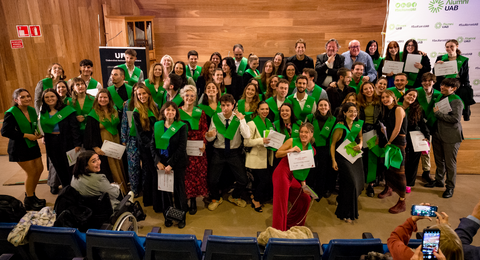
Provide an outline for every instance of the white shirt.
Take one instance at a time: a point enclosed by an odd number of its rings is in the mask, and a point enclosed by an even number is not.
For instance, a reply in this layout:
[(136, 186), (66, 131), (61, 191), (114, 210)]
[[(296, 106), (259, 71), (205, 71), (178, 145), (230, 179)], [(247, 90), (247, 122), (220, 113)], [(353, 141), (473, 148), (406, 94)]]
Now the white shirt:
[(242, 60), (238, 61), (235, 59), (234, 58), (236, 68), (236, 72), (238, 72), (238, 69), (241, 62), (241, 61)]
[[(242, 142), (241, 136), (246, 139), (250, 137), (250, 129), (247, 124), (245, 119), (242, 119), (233, 139), (230, 143), (230, 149), (235, 149), (239, 148)], [(208, 142), (214, 141), (214, 147), (220, 149), (225, 149), (225, 137), (217, 132), (216, 136), (211, 137), (205, 136)], [(217, 114), (222, 123), (225, 125), (225, 118), (222, 112)], [(210, 126), (209, 131), (216, 129), (215, 125), (212, 118)], [(230, 125), (234, 116), (233, 112), (229, 119), (229, 123)]]
[(428, 95), (426, 92), (426, 97), (427, 103), (430, 103), (433, 97), (433, 91), (432, 89), (432, 94)]
[[(303, 110), (306, 100), (307, 100), (308, 96), (309, 95), (305, 94), (302, 100), (299, 100), (297, 97), (297, 92), (296, 94), (295, 92), (294, 97), (299, 103), (301, 109)], [(317, 105), (316, 107), (316, 103), (314, 100), (314, 102), (311, 113), (315, 113), (316, 109)]]
[(282, 104), (283, 106), (283, 104), (285, 100), (285, 99), (282, 101), (281, 101), (277, 98), (276, 97), (277, 107), (279, 110)]
[[(327, 75), (323, 83), (322, 82), (322, 86), (326, 87), (330, 86), (329, 85), (333, 80), (332, 76)], [(328, 61), (326, 61), (325, 64), (326, 64), (328, 68), (325, 73), (328, 73), (328, 69), (333, 69), (333, 63), (328, 63)]]

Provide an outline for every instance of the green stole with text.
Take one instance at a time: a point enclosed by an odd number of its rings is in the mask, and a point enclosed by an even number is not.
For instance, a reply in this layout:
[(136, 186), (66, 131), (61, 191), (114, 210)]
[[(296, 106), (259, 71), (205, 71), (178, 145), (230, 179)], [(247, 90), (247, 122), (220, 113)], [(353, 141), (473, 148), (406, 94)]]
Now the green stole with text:
[(327, 145), (327, 140), (331, 133), (335, 124), (336, 119), (334, 116), (330, 116), (325, 123), (322, 129), (319, 128), (318, 120), (317, 120), (313, 114), (307, 116), (307, 121), (312, 123), (314, 127), (314, 129), (315, 145), (318, 147)]
[(302, 122), (301, 121), (293, 122), (291, 128), (292, 128), (292, 132), (291, 136), (288, 132), (286, 126), (283, 132), (281, 132), (280, 120), (283, 120), (281, 119), (280, 119), (276, 121), (275, 120), (274, 124), (276, 131), (285, 135), (285, 137), (284, 142), (290, 138), (295, 138), (299, 137), (299, 132), (300, 126)]
[(240, 124), (240, 119), (237, 118), (239, 117), (234, 116), (234, 117), (230, 123), (228, 129), (225, 126), (222, 122), (217, 113), (212, 118), (213, 121), (216, 128), (217, 132), (221, 134), (226, 138), (232, 140), (233, 140), (234, 136), (238, 129)]
[(353, 78), (352, 79), (349, 85), (351, 87), (355, 89), (357, 95), (359, 93), (361, 85), (362, 85), (363, 81), (363, 77), (362, 75), (358, 83), (355, 82)]
[(318, 102), (323, 91), (324, 91), (321, 87), (316, 84), (315, 85), (313, 91), (311, 96), (312, 96), (317, 104), (318, 104)]
[(120, 123), (119, 117), (113, 115), (112, 113), (110, 120), (106, 118), (105, 118), (102, 120), (101, 121), (95, 109), (92, 109), (90, 113), (87, 115), (93, 118), (103, 125), (107, 131), (111, 133), (113, 135), (117, 135), (118, 133), (117, 125)]
[(80, 105), (78, 100), (77, 99), (74, 106), (71, 100), (70, 105), (71, 106), (76, 110), (77, 116), (81, 116), (80, 115), (84, 116), (85, 120), (79, 123), (80, 130), (83, 132), (85, 130), (86, 122), (86, 117), (88, 116), (92, 109), (94, 101), (94, 98), (88, 94), (86, 94), (83, 106), (84, 107), (80, 108)]
[[(117, 92), (116, 89), (115, 85), (111, 85), (113, 86), (109, 86), (107, 89), (110, 93), (112, 97), (112, 99), (115, 105), (118, 109), (122, 108), (123, 106), (124, 101)], [(132, 86), (125, 84), (127, 95), (127, 99), (130, 99), (132, 94)]]
[(217, 104), (217, 107), (215, 111), (208, 105), (200, 104), (197, 106), (200, 108), (205, 112), (205, 114), (211, 118), (216, 113), (222, 112), (221, 111), (221, 105), (219, 101)]
[(145, 80), (145, 84), (150, 91), (153, 99), (156, 104), (160, 107), (162, 107), (165, 93), (165, 89), (163, 87), (163, 83), (162, 81), (158, 89), (158, 93), (154, 85), (149, 83), (151, 82), (149, 80), (150, 79)]
[(174, 121), (169, 128), (165, 131), (164, 121), (163, 120), (155, 123), (154, 128), (155, 144), (157, 149), (165, 150), (168, 148), (170, 139), (181, 127), (185, 125), (185, 123), (181, 121)]
[(239, 99), (237, 107), (239, 112), (245, 115), (245, 119), (247, 123), (248, 122), (252, 120), (251, 116), (254, 112), (247, 111), (246, 113), (245, 108), (245, 99)]
[(194, 75), (191, 75), (191, 70), (190, 65), (187, 65), (186, 71), (186, 75), (189, 77), (193, 78), (194, 81), (197, 82), (197, 80), (201, 73), (202, 69), (200, 66), (196, 66), (194, 73)]
[(279, 109), (277, 105), (277, 103), (274, 97), (271, 97), (267, 99), (266, 102), (269, 106), (271, 112), (272, 111), (274, 114), (274, 121), (275, 121), (279, 120)]
[(243, 57), (241, 61), (237, 70), (237, 75), (242, 76), (245, 72), (246, 67), (248, 62), (247, 58)]
[(65, 106), (62, 110), (59, 111), (51, 117), (50, 116), (48, 111), (47, 111), (40, 116), (40, 124), (44, 133), (52, 133), (55, 126), (57, 124), (64, 119), (68, 117), (68, 116), (76, 111), (75, 109), (69, 106)]
[(430, 103), (427, 102), (427, 96), (425, 91), (422, 86), (418, 88), (416, 88), (418, 94), (417, 99), (422, 108), (425, 113), (425, 117), (427, 120), (427, 125), (431, 127), (433, 126), (433, 124), (435, 116), (433, 112), (433, 108), (435, 103), (435, 99), (439, 96), (441, 96), (441, 92), (437, 90), (432, 88), (433, 93), (432, 96)]
[[(304, 181), (307, 177), (309, 173), (310, 169), (303, 169), (301, 170), (296, 170), (292, 171), (294, 178), (300, 181)], [(297, 147), (301, 150), (303, 151), (303, 145), (301, 142), (300, 138), (293, 138), (292, 143), (292, 147)], [(313, 156), (315, 154), (313, 150), (313, 148), (310, 142), (309, 142), (307, 146), (307, 149), (311, 151), (312, 151)]]
[[(141, 69), (137, 67), (135, 67), (131, 77), (130, 76), (126, 64), (122, 64), (118, 66), (116, 66), (123, 69), (124, 71), (125, 79), (128, 83), (128, 84), (132, 86), (139, 81), (141, 72)], [(130, 98), (130, 95), (129, 96)]]
[(293, 107), (294, 113), (297, 118), (303, 122), (308, 115), (312, 114), (312, 110), (314, 106), (315, 100), (313, 97), (307, 95), (307, 99), (305, 102), (303, 109), (301, 107), (298, 100), (293, 96), (295, 95), (291, 95), (286, 98), (289, 100)]
[[(28, 120), (21, 110), (16, 106), (12, 106), (12, 107), (5, 112), (5, 113), (10, 112), (14, 117), (18, 125), (21, 132), (25, 134), (35, 134), (35, 132), (37, 128), (37, 115), (35, 109), (35, 108), (28, 106), (27, 108), (28, 112), (31, 122), (28, 121)], [(24, 138), (26, 142), (28, 147), (31, 148), (37, 145), (38, 145), (37, 141), (32, 141), (26, 138)]]
[(199, 123), (201, 118), (202, 112), (202, 111), (200, 108), (196, 107), (194, 107), (191, 116), (182, 109), (179, 109), (180, 113), (180, 119), (184, 121), (187, 121), (190, 125), (191, 130), (198, 130), (199, 128)]

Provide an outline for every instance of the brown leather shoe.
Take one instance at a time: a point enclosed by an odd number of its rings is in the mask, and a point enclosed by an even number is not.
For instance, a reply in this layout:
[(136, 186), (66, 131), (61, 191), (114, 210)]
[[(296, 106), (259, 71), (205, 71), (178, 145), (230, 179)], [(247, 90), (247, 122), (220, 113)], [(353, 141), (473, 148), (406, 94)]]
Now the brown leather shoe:
[(387, 186), (379, 195), (378, 193), (378, 198), (382, 199), (384, 198), (392, 195), (392, 188), (391, 188)]
[(396, 205), (390, 208), (389, 211), (392, 214), (397, 214), (405, 211), (406, 209), (406, 204), (405, 200), (401, 200), (399, 199)]

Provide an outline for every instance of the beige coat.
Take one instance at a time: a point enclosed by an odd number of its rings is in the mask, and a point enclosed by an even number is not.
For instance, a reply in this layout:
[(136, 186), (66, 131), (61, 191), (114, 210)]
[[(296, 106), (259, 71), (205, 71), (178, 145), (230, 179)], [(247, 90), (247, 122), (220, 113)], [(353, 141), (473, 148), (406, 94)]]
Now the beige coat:
[(244, 140), (244, 145), (247, 147), (253, 147), (249, 153), (246, 153), (246, 167), (253, 169), (267, 169), (267, 158), (270, 165), (273, 165), (273, 151), (270, 150), (264, 147), (263, 140), (254, 122), (252, 121), (247, 123), (250, 129), (250, 138)]

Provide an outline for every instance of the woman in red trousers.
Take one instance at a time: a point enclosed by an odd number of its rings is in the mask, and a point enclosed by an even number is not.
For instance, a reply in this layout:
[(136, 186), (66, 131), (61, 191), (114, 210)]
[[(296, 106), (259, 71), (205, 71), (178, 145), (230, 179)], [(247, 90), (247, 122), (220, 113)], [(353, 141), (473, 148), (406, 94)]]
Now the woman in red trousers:
[[(273, 207), (273, 220), (272, 227), (284, 232), (294, 226), (303, 226), (308, 212), (311, 199), (307, 190), (305, 191), (306, 185), (305, 180), (308, 175), (310, 169), (298, 170), (291, 172), (288, 161), (287, 154), (294, 152), (299, 152), (309, 150), (315, 155), (315, 151), (311, 144), (314, 142), (313, 136), (314, 128), (312, 124), (308, 123), (303, 123), (300, 127), (300, 133), (299, 138), (290, 138), (279, 148), (276, 154), (276, 158), (283, 158), (275, 170), (272, 178), (274, 190)], [(288, 202), (292, 202), (292, 207), (288, 209)]]

